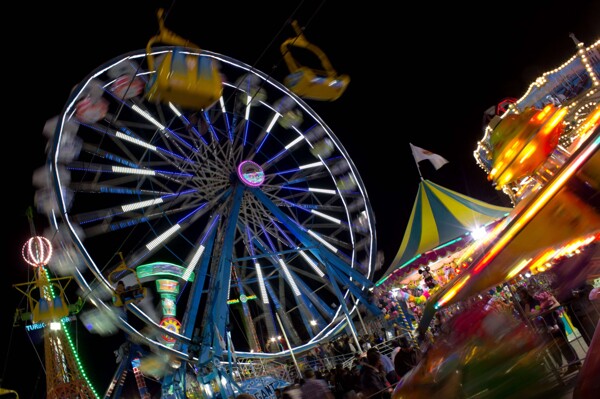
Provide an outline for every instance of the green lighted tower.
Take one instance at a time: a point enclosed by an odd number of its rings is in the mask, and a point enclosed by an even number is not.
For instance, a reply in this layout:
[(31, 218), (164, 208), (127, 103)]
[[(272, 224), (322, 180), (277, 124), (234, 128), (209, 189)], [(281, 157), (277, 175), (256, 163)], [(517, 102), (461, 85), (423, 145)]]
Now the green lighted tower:
[(17, 317), (22, 321), (28, 323), (28, 327), (38, 326), (44, 328), (44, 345), (47, 399), (97, 399), (98, 395), (94, 391), (79, 359), (72, 339), (66, 327), (70, 315), (77, 313), (81, 308), (81, 304), (73, 305), (67, 305), (64, 290), (72, 278), (71, 277), (51, 278), (48, 273), (46, 266), (52, 254), (52, 247), (50, 241), (44, 237), (34, 236), (25, 243), (22, 251), (23, 259), (35, 269), (33, 281), (12, 285), (28, 298), (28, 310), (17, 309)]

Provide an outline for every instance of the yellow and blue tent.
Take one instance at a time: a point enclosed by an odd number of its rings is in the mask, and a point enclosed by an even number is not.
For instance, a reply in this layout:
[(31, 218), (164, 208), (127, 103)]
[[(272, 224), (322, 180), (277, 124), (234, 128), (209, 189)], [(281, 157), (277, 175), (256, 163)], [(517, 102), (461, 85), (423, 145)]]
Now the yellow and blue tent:
[(472, 231), (488, 225), (505, 217), (513, 209), (487, 203), (441, 186), (426, 179), (422, 179), (400, 247), (394, 259), (380, 281), (381, 282), (391, 274), (398, 271), (407, 272), (436, 260), (465, 246), (471, 241), (470, 236)]

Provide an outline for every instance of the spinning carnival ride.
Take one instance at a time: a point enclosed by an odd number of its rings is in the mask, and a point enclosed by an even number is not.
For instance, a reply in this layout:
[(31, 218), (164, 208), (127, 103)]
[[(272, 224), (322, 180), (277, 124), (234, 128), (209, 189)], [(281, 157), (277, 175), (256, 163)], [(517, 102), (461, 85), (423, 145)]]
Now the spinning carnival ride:
[[(355, 332), (351, 319), (359, 302), (377, 314), (379, 310), (365, 300), (365, 289), (370, 287), (376, 253), (374, 217), (362, 180), (342, 144), (320, 117), (298, 96), (262, 72), (233, 58), (199, 49), (161, 28), (161, 34), (151, 43), (162, 42), (168, 45), (136, 51), (114, 58), (90, 73), (72, 92), (61, 114), (45, 127), (46, 134), (52, 137), (49, 161), (50, 179), (36, 194), (37, 209), (43, 209), (61, 241), (56, 266), (75, 264), (77, 268), (69, 271), (97, 310), (143, 344), (182, 361), (209, 368), (232, 354), (243, 357), (276, 357), (311, 348), (347, 327)], [(144, 289), (120, 302), (127, 312), (119, 312), (112, 299), (118, 282)], [(266, 348), (267, 340), (283, 334), (288, 337), (290, 348)]]

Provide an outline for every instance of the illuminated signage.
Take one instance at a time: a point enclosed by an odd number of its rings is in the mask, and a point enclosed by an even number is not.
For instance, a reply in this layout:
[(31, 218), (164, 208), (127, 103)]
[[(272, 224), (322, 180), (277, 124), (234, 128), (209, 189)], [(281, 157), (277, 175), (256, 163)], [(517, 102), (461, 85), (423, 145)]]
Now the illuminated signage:
[(248, 296), (244, 295), (242, 295), (238, 298), (240, 299), (232, 299), (227, 301), (228, 306), (229, 305), (239, 303), (245, 303), (249, 300), (253, 300), (257, 298), (256, 295), (252, 295)]
[[(26, 325), (25, 327), (27, 331), (32, 331), (41, 329), (46, 328), (47, 324), (43, 322), (39, 323), (37, 323), (29, 325)], [(76, 320), (76, 316), (74, 315), (70, 315), (72, 316), (66, 316), (61, 319), (60, 322), (65, 323), (67, 323), (71, 321)]]

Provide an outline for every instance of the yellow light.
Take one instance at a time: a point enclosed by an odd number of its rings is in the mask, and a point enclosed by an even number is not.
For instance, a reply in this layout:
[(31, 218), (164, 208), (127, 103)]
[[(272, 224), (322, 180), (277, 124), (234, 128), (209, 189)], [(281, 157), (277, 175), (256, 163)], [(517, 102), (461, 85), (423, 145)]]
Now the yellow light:
[(553, 105), (549, 104), (545, 106), (542, 111), (541, 111), (534, 116), (534, 119), (538, 121), (541, 121), (545, 119), (551, 111), (553, 107)]
[(524, 259), (520, 262), (512, 269), (509, 272), (506, 276), (506, 279), (510, 279), (517, 275), (518, 274), (531, 262), (532, 258), (528, 258), (530, 259)]
[(465, 275), (467, 276), (464, 276), (460, 282), (459, 282), (451, 289), (445, 294), (442, 297), (436, 304), (437, 309), (438, 308), (442, 306), (455, 296), (458, 292), (465, 284), (470, 278), (470, 275)]
[(522, 155), (519, 162), (521, 164), (526, 160), (534, 153), (537, 148), (537, 145), (534, 143), (532, 142), (528, 144), (522, 153)]
[(563, 119), (566, 115), (568, 110), (567, 108), (562, 108), (562, 109), (555, 113), (540, 131), (541, 134), (546, 135), (552, 131)]

